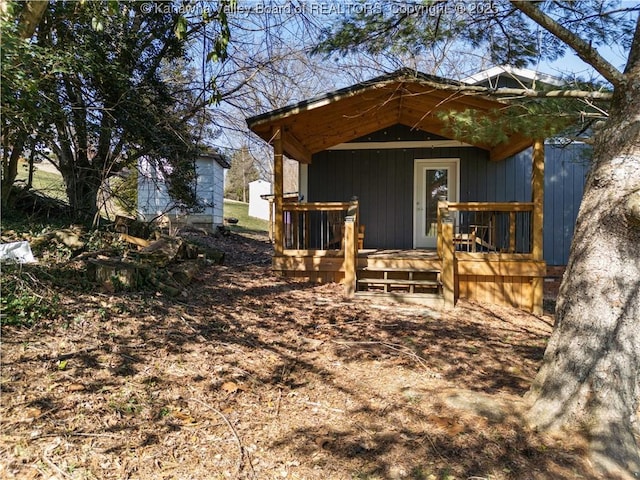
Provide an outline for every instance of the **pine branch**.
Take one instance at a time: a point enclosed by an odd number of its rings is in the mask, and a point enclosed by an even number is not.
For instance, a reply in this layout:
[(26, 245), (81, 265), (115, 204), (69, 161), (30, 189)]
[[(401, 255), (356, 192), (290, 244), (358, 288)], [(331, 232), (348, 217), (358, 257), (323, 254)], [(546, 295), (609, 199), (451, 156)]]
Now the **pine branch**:
[[(461, 94), (478, 95), (483, 95), (496, 98), (508, 97), (545, 98), (589, 99), (594, 100), (608, 101), (613, 98), (613, 94), (609, 92), (581, 90), (559, 90), (541, 91), (524, 88), (508, 88), (506, 87), (496, 88), (474, 85), (468, 85), (460, 83), (456, 84), (448, 84), (430, 80), (423, 78), (411, 78), (411, 82), (416, 82), (434, 89), (435, 90), (457, 92)], [(399, 81), (395, 78), (388, 81), (387, 83), (394, 83)]]

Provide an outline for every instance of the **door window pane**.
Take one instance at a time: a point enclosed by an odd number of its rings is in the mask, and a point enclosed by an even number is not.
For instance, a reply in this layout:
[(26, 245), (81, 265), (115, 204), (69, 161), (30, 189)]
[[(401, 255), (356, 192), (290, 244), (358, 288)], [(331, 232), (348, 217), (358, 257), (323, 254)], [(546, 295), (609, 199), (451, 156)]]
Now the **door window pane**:
[(438, 197), (443, 196), (448, 197), (448, 168), (442, 168), (440, 169), (425, 169), (425, 203), (425, 235), (428, 237), (437, 237), (437, 209)]

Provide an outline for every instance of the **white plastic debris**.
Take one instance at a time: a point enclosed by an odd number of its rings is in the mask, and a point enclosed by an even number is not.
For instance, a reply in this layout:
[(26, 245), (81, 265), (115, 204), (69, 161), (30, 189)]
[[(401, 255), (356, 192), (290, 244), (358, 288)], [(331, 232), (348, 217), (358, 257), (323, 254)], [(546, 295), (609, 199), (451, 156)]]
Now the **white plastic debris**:
[(30, 247), (29, 242), (25, 241), (21, 241), (19, 242), (15, 242), (0, 244), (0, 261), (5, 261), (19, 263), (32, 263), (36, 262)]

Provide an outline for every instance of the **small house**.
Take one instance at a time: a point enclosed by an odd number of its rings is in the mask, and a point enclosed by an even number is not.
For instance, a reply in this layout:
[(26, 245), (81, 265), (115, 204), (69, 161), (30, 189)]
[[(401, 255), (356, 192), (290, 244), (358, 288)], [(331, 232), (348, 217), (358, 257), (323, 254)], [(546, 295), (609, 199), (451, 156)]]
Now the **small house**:
[[(401, 301), (452, 306), (460, 298), (510, 305), (538, 313), (542, 312), (543, 281), (546, 274), (545, 227), (553, 236), (572, 231), (575, 218), (565, 214), (565, 208), (550, 215), (556, 223), (549, 228), (545, 221), (545, 186), (554, 184), (545, 174), (545, 138), (531, 138), (521, 133), (507, 134), (507, 140), (492, 146), (474, 138), (453, 139), (439, 112), (473, 110), (488, 117), (499, 115), (505, 103), (463, 89), (461, 83), (406, 70), (402, 70), (247, 119), (250, 129), (274, 147), (274, 270), (284, 275), (344, 283), (347, 293), (364, 296), (382, 295)], [(304, 201), (285, 201), (283, 194), (283, 156), (300, 162), (299, 194)]]
[(161, 221), (174, 227), (188, 225), (212, 230), (217, 226), (223, 224), (224, 184), (224, 170), (230, 167), (224, 156), (216, 152), (208, 152), (200, 155), (195, 161), (196, 175), (196, 182), (195, 189), (199, 207), (195, 212), (185, 211), (170, 198), (165, 180), (160, 168), (148, 159), (140, 159), (138, 163), (138, 207), (139, 215), (146, 221)]

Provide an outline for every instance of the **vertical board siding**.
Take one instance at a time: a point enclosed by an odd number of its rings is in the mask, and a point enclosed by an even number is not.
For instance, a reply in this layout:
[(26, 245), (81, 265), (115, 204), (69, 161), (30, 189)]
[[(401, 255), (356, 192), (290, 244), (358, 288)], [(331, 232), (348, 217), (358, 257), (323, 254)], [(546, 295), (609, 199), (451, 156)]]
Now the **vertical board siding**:
[[(353, 195), (357, 196), (360, 202), (360, 222), (366, 226), (364, 248), (384, 248), (409, 249), (413, 248), (413, 228), (414, 160), (436, 158), (461, 158), (461, 182), (470, 182), (477, 183), (477, 176), (471, 175), (463, 180), (464, 165), (478, 156), (484, 157), (479, 163), (487, 163), (487, 153), (475, 148), (436, 148), (361, 150), (337, 150), (321, 152), (315, 155), (311, 164), (308, 168), (308, 201), (348, 201)], [(461, 192), (461, 201), (466, 201), (465, 195)]]
[[(331, 150), (315, 154), (308, 168), (308, 201), (348, 201), (353, 195), (360, 199), (360, 222), (366, 226), (364, 248), (413, 249), (413, 225), (414, 159), (460, 158), (459, 198), (461, 202), (475, 201), (484, 202), (531, 202), (531, 148), (501, 162), (491, 162), (486, 151), (471, 147), (454, 148), (430, 148), (351, 150)], [(548, 265), (566, 265), (576, 216), (582, 196), (584, 181), (588, 166), (584, 156), (584, 144), (563, 148), (546, 144), (544, 231), (544, 258)], [(376, 132), (358, 141), (378, 141), (386, 139), (392, 141), (417, 139), (416, 133), (401, 139), (404, 129), (395, 127), (381, 132)], [(520, 235), (528, 235), (529, 225), (518, 225)], [(518, 247), (529, 243), (523, 238), (518, 238)]]
[(460, 202), (472, 201), (487, 202), (508, 202), (512, 201), (527, 202), (531, 201), (531, 150), (529, 149), (505, 160), (500, 162), (492, 162), (488, 160), (488, 153), (478, 149), (472, 149), (475, 155), (465, 158), (461, 158), (460, 187)]
[(213, 221), (214, 225), (223, 225), (224, 193), (224, 168), (219, 163), (214, 161), (213, 164), (213, 216)]
[[(200, 223), (212, 226), (223, 224), (223, 204), (224, 170), (222, 166), (214, 160), (206, 158), (201, 158), (196, 161), (196, 195), (203, 208), (197, 213), (191, 214), (186, 218), (186, 222)], [(150, 161), (144, 158), (139, 160), (138, 189), (138, 210), (145, 221), (150, 221), (164, 214), (176, 214), (180, 212), (171, 198), (165, 181), (159, 169)]]
[(582, 199), (585, 180), (589, 169), (589, 161), (591, 149), (588, 145), (580, 144), (572, 144), (568, 146), (551, 145), (547, 144), (545, 148), (545, 178), (544, 231), (544, 256), (548, 265), (553, 266), (567, 265), (570, 247), (578, 211)]

